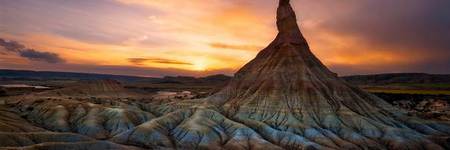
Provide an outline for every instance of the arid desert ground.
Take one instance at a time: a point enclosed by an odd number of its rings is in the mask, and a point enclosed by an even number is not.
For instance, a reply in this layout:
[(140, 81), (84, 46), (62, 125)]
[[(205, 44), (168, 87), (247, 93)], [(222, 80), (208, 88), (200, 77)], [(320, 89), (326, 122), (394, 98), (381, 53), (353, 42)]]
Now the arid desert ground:
[(42, 72), (11, 70), (0, 70), (0, 149), (175, 149), (312, 149), (419, 149), (438, 150), (450, 149), (450, 75), (423, 74), (419, 73), (385, 74), (341, 77), (327, 68), (311, 51), (307, 41), (300, 30), (296, 14), (292, 8), (289, 0), (280, 0), (278, 4), (276, 25), (278, 32), (271, 43), (232, 76), (218, 75), (203, 77), (194, 77), (182, 76), (158, 78), (111, 75), (55, 72)]

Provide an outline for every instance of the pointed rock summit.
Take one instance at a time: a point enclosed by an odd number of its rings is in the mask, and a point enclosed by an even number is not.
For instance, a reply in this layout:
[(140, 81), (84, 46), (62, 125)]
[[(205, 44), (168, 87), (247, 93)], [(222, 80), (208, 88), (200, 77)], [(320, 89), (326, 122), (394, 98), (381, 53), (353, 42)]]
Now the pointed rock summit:
[[(285, 42), (291, 42), (301, 44), (306, 44), (306, 42), (301, 33), (298, 27), (295, 13), (290, 5), (289, 0), (282, 0), (279, 2), (279, 6), (277, 10), (277, 28), (279, 32), (277, 39)], [(278, 39), (279, 38), (284, 38), (282, 39)]]
[[(259, 53), (256, 58), (251, 61), (238, 71), (232, 81), (220, 92), (209, 98), (212, 104), (220, 104), (237, 111), (242, 107), (260, 109), (281, 108), (282, 110), (289, 109), (293, 109), (297, 110), (311, 108), (309, 105), (314, 105), (321, 104), (321, 110), (335, 110), (339, 108), (344, 95), (335, 95), (338, 91), (342, 93), (358, 91), (358, 89), (353, 89), (336, 76), (337, 75), (326, 68), (314, 55), (311, 51), (297, 24), (296, 16), (288, 0), (280, 0), (277, 12), (277, 27), (279, 32), (274, 41)], [(361, 106), (370, 105), (364, 99)]]

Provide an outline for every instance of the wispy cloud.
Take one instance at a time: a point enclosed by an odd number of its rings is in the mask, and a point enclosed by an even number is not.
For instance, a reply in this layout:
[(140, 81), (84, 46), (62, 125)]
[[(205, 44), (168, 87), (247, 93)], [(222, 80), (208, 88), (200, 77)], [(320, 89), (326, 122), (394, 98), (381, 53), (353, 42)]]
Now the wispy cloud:
[(168, 64), (185, 65), (194, 65), (191, 63), (175, 60), (166, 59), (160, 58), (128, 58), (128, 61), (136, 65), (143, 65), (145, 63), (153, 63), (164, 64)]
[(61, 58), (58, 54), (49, 52), (40, 52), (33, 49), (25, 49), (19, 52), (20, 56), (28, 59), (34, 61), (42, 61), (50, 63), (64, 63), (65, 61), (65, 60)]
[[(276, 34), (275, 16), (277, 0), (188, 0), (106, 0), (84, 1), (26, 0), (1, 1), (0, 26), (0, 37), (13, 40), (0, 47), (0, 65), (5, 66), (5, 62), (20, 63), (25, 68), (38, 68), (37, 65), (48, 64), (46, 70), (53, 70), (57, 64), (68, 68), (69, 64), (88, 64), (94, 66), (108, 65), (150, 68), (169, 68), (183, 70), (177, 73), (183, 74), (184, 70), (197, 71), (208, 70), (237, 69), (254, 57), (258, 51), (271, 42)], [(450, 73), (449, 20), (450, 13), (447, 1), (410, 0), (407, 4), (400, 1), (380, 0), (348, 0), (344, 1), (328, 0), (294, 0), (292, 4), (297, 13), (300, 27), (314, 54), (333, 70), (341, 74), (394, 72), (399, 71), (439, 73)], [(64, 65), (56, 63), (54, 67), (50, 64), (66, 60)], [(184, 13), (179, 13), (182, 6)], [(7, 68), (18, 68), (12, 65)], [(30, 64), (28, 60), (35, 61)], [(8, 47), (14, 47), (20, 51)]]
[(4, 47), (5, 49), (6, 50), (10, 52), (19, 52), (24, 49), (25, 49), (25, 46), (22, 45), (15, 41), (8, 41), (0, 38), (0, 46)]
[(32, 49), (27, 48), (23, 45), (15, 41), (8, 41), (0, 38), (0, 46), (4, 47), (5, 50), (11, 53), (17, 54), (18, 56), (34, 61), (40, 61), (50, 63), (63, 63), (66, 61), (65, 60), (61, 58), (58, 54), (49, 52), (44, 52)]
[(261, 46), (251, 45), (240, 45), (234, 44), (218, 43), (210, 43), (209, 46), (215, 48), (227, 49), (236, 50), (244, 50), (255, 51), (260, 50), (264, 47)]

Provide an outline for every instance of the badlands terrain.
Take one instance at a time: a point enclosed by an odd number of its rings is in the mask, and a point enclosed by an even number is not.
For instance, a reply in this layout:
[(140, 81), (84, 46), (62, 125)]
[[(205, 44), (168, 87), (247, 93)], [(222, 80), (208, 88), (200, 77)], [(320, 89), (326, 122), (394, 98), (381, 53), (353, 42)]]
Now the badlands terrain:
[[(380, 98), (361, 89), (351, 84), (329, 70), (311, 52), (307, 42), (298, 28), (296, 16), (288, 0), (280, 0), (277, 12), (277, 28), (279, 32), (275, 39), (252, 60), (238, 71), (231, 79), (221, 76), (200, 79), (184, 78), (167, 79), (165, 84), (154, 85), (148, 89), (148, 85), (136, 84), (125, 86), (114, 80), (92, 80), (80, 82), (66, 81), (53, 81), (48, 83), (47, 87), (56, 87), (51, 89), (30, 89), (11, 93), (6, 89), (2, 90), (6, 97), (1, 97), (0, 114), (0, 149), (180, 149), (358, 149), (428, 149), (433, 150), (450, 149), (450, 122), (444, 118), (429, 120), (424, 116), (411, 114), (408, 110), (446, 109), (445, 100), (437, 100), (421, 103), (396, 102), (397, 107)], [(179, 87), (170, 91), (160, 91), (188, 79), (197, 86)], [(154, 90), (155, 94), (151, 95), (145, 93)], [(363, 80), (365, 76), (355, 78)]]

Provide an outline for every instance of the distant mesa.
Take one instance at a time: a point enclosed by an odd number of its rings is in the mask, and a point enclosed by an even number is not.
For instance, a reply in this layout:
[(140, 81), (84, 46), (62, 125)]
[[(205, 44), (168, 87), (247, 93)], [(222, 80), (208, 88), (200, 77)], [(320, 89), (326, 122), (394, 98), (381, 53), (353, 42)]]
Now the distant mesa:
[(61, 97), (59, 96), (68, 97), (72, 96), (77, 97), (128, 97), (134, 95), (126, 89), (117, 81), (113, 80), (106, 79), (104, 80), (81, 81), (70, 86), (61, 89), (57, 89), (45, 92), (40, 93), (36, 94), (40, 96), (57, 97)]

